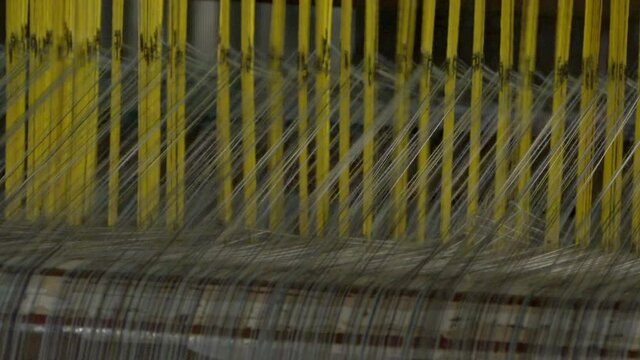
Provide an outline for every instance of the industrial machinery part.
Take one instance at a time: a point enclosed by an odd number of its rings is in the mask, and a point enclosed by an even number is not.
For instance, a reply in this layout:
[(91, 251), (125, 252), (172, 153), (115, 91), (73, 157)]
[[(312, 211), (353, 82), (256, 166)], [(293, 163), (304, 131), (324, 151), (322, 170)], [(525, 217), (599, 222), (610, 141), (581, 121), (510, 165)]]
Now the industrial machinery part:
[(640, 120), (637, 63), (638, 18), (630, 0), (544, 1), (328, 0), (216, 1), (210, 47), (218, 46), (213, 60), (189, 39), (204, 28), (194, 0), (7, 0), (6, 7), (0, 111), (4, 119), (0, 237), (0, 359), (138, 358), (341, 358), (420, 359), (443, 358), (640, 358), (640, 326), (637, 298), (640, 238)]

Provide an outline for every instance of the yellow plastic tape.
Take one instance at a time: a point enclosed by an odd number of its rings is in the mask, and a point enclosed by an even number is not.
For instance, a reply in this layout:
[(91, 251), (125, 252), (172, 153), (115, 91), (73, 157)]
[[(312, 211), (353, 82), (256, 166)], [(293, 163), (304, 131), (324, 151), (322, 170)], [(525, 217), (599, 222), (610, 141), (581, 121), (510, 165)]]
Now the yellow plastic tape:
[[(63, 200), (59, 179), (59, 171), (62, 169), (60, 148), (62, 136), (62, 121), (64, 114), (64, 87), (54, 85), (51, 90), (51, 103), (48, 129), (50, 140), (50, 148), (47, 155), (48, 171), (49, 173), (46, 186), (47, 194), (45, 208), (45, 214), (48, 219), (51, 219), (59, 214), (60, 204)], [(67, 55), (63, 47), (64, 43), (65, 35), (64, 27), (65, 23), (65, 9), (68, 5), (66, 0), (62, 0), (58, 5), (50, 8), (52, 15), (52, 41), (51, 48), (57, 50), (52, 53), (50, 59), (50, 77), (52, 84), (61, 80), (64, 73), (65, 58)]]
[(76, 4), (76, 0), (66, 0), (64, 10), (64, 18), (63, 64), (65, 71), (65, 75), (63, 83), (62, 109), (63, 115), (60, 127), (61, 146), (60, 153), (60, 164), (58, 168), (60, 179), (58, 183), (58, 188), (56, 192), (56, 203), (58, 211), (63, 215), (70, 213), (70, 207), (72, 208), (72, 180), (70, 175), (73, 170), (74, 166), (73, 162), (75, 157), (72, 146), (74, 138), (73, 125), (74, 112), (73, 108), (76, 97), (74, 96), (75, 72), (77, 68), (74, 64), (77, 44), (73, 41), (77, 35), (75, 23)]
[(44, 96), (49, 86), (51, 73), (48, 67), (52, 52), (52, 17), (51, 4), (45, 1), (31, 0), (29, 9), (31, 21), (29, 25), (32, 45), (30, 53), (29, 70), (31, 85), (29, 89), (29, 107), (34, 109), (28, 123), (28, 149), (27, 174), (30, 178), (27, 188), (27, 218), (32, 221), (43, 215), (47, 191), (46, 184), (49, 173), (49, 166), (46, 159), (49, 154), (49, 128), (51, 124), (50, 107), (50, 98)]
[(594, 127), (596, 107), (593, 103), (596, 96), (596, 90), (598, 86), (598, 74), (600, 46), (600, 37), (603, 5), (601, 0), (594, 0), (585, 2), (585, 19), (583, 35), (583, 50), (582, 55), (583, 69), (580, 104), (580, 114), (577, 171), (576, 222), (576, 243), (584, 247), (589, 246), (591, 235), (591, 222), (592, 192), (593, 186), (591, 174), (592, 170), (590, 163), (593, 157)]
[(562, 201), (562, 187), (564, 155), (564, 148), (563, 139), (565, 126), (568, 71), (568, 60), (570, 41), (573, 0), (558, 2), (555, 53), (553, 109), (555, 125), (551, 129), (550, 150), (554, 155), (550, 160), (548, 174), (548, 182), (546, 220), (546, 243), (552, 247), (558, 247), (560, 236), (560, 213)]
[(423, 74), (420, 79), (420, 85), (419, 96), (421, 107), (418, 125), (418, 136), (419, 148), (417, 170), (418, 175), (417, 184), (417, 188), (418, 226), (416, 235), (418, 242), (424, 242), (427, 238), (428, 220), (427, 216), (428, 208), (429, 191), (428, 180), (428, 172), (430, 152), (429, 138), (430, 130), (430, 105), (431, 83), (431, 71), (433, 55), (433, 48), (436, 4), (436, 0), (424, 0), (422, 6), (423, 10), (422, 15), (421, 43), (420, 48), (422, 60)]
[(141, 35), (140, 70), (147, 73), (139, 78), (139, 96), (141, 100), (139, 104), (139, 127), (138, 131), (139, 155), (138, 224), (143, 227), (149, 227), (158, 220), (159, 210), (160, 188), (161, 114), (162, 47), (162, 34), (163, 2), (155, 0), (142, 0), (140, 12), (140, 29)]
[[(331, 108), (330, 94), (331, 36), (332, 13), (333, 9), (332, 0), (318, 0), (316, 4), (316, 50), (319, 67), (316, 78), (316, 88), (317, 106), (316, 110), (317, 124), (316, 147), (317, 147), (316, 160), (316, 189), (321, 189), (325, 187), (330, 169), (330, 120)], [(329, 214), (330, 199), (331, 191), (327, 190), (320, 190), (317, 201), (316, 228), (318, 233), (324, 232), (325, 225), (328, 220)]]
[(375, 141), (372, 133), (374, 126), (376, 99), (375, 78), (377, 58), (377, 46), (378, 36), (377, 29), (379, 0), (370, 0), (365, 3), (365, 33), (364, 56), (364, 132), (365, 139), (363, 154), (363, 230), (363, 235), (370, 238), (373, 234), (373, 225), (374, 215), (373, 211), (374, 193), (372, 173), (371, 174), (374, 163)]
[(413, 61), (413, 38), (411, 34), (415, 32), (415, 14), (417, 10), (417, 2), (413, 0), (401, 0), (398, 4), (398, 24), (396, 46), (396, 91), (400, 98), (394, 123), (394, 134), (398, 140), (398, 144), (395, 149), (394, 162), (396, 166), (395, 172), (396, 180), (392, 191), (393, 195), (395, 236), (400, 238), (405, 235), (407, 223), (407, 204), (408, 200), (407, 187), (407, 172), (408, 156), (407, 152), (408, 142), (408, 135), (405, 130), (408, 121), (410, 105), (410, 99), (405, 84), (410, 74)]
[(118, 223), (119, 189), (120, 146), (121, 128), (122, 66), (123, 38), (123, 30), (124, 0), (114, 0), (112, 6), (112, 15), (111, 80), (110, 121), (109, 176), (108, 225), (113, 226)]
[(87, 13), (88, 7), (87, 1), (81, 0), (75, 0), (73, 23), (73, 36), (74, 44), (73, 53), (75, 65), (71, 88), (72, 92), (71, 115), (71, 150), (69, 158), (71, 170), (68, 180), (69, 211), (68, 216), (69, 222), (74, 225), (80, 224), (84, 217), (83, 211), (86, 162), (85, 156), (87, 143), (85, 130), (88, 104), (87, 69), (87, 54), (88, 30), (87, 17), (78, 15)]
[(607, 102), (607, 115), (606, 134), (607, 140), (610, 145), (605, 152), (603, 175), (603, 190), (601, 219), (603, 230), (603, 244), (605, 248), (615, 250), (620, 246), (620, 232), (622, 189), (622, 176), (618, 173), (622, 164), (623, 141), (621, 132), (617, 131), (616, 124), (624, 110), (625, 77), (627, 46), (629, 7), (629, 2), (621, 0), (611, 0), (609, 60), (609, 74), (607, 88), (608, 97)]
[(307, 142), (308, 136), (309, 107), (308, 90), (308, 62), (310, 43), (310, 22), (311, 0), (299, 0), (298, 43), (298, 113), (299, 119), (298, 123), (299, 153), (299, 169), (298, 173), (299, 181), (299, 230), (302, 235), (307, 235), (309, 231), (309, 201), (308, 197), (309, 189), (309, 183), (308, 176), (309, 172), (308, 153), (308, 146)]
[(496, 171), (494, 183), (495, 195), (495, 202), (494, 215), (496, 220), (500, 221), (506, 213), (508, 194), (504, 193), (504, 189), (509, 171), (509, 160), (508, 145), (510, 137), (509, 125), (511, 120), (512, 102), (512, 91), (510, 81), (510, 72), (512, 71), (513, 61), (514, 13), (514, 8), (515, 4), (514, 0), (502, 0), (500, 23), (500, 66), (499, 71), (500, 80), (498, 114), (498, 120), (496, 138)]
[(169, 228), (176, 229), (183, 225), (185, 213), (185, 108), (184, 98), (186, 93), (186, 54), (187, 22), (187, 0), (172, 0), (169, 5), (169, 29), (170, 67), (167, 80), (167, 92), (168, 102), (167, 107), (170, 112), (167, 125), (167, 216), (167, 224)]
[(528, 229), (531, 198), (530, 192), (527, 188), (531, 177), (531, 164), (530, 157), (527, 155), (530, 149), (532, 140), (531, 125), (532, 127), (532, 112), (534, 96), (532, 82), (536, 64), (536, 54), (538, 23), (539, 5), (539, 0), (532, 0), (525, 3), (522, 15), (522, 30), (519, 68), (523, 81), (523, 87), (520, 94), (519, 104), (520, 122), (519, 132), (520, 137), (519, 142), (518, 158), (522, 168), (519, 178), (518, 185), (519, 206), (518, 213), (518, 229), (525, 238), (528, 233)]
[(245, 183), (244, 192), (246, 211), (245, 224), (250, 227), (256, 226), (257, 216), (257, 206), (256, 191), (257, 187), (256, 170), (255, 100), (254, 65), (255, 8), (255, 0), (241, 0), (241, 23), (242, 21), (241, 42), (242, 69), (241, 74), (242, 106), (242, 124), (243, 132), (242, 136), (243, 164), (243, 175)]
[(445, 84), (445, 116), (443, 126), (443, 137), (442, 141), (443, 149), (442, 183), (441, 208), (441, 218), (440, 231), (442, 241), (447, 241), (450, 227), (452, 206), (453, 167), (455, 120), (455, 108), (457, 68), (457, 51), (459, 35), (460, 11), (460, 0), (451, 0), (449, 4), (449, 12), (446, 63), (447, 78)]
[(138, 223), (142, 224), (146, 215), (143, 209), (147, 195), (147, 183), (143, 176), (145, 168), (144, 161), (147, 157), (147, 145), (146, 138), (148, 118), (149, 116), (147, 106), (148, 98), (145, 94), (147, 90), (149, 74), (148, 74), (149, 38), (148, 0), (139, 2), (139, 37), (140, 41), (139, 45), (138, 64), (138, 145), (138, 207), (137, 215)]
[(8, 74), (13, 74), (7, 85), (6, 135), (5, 166), (6, 171), (5, 190), (5, 197), (8, 201), (4, 210), (5, 218), (12, 219), (19, 216), (24, 196), (21, 190), (25, 173), (25, 152), (26, 130), (24, 117), (26, 109), (26, 102), (27, 98), (25, 93), (27, 77), (27, 64), (29, 1), (25, 0), (6, 1), (7, 10), (6, 25), (6, 49), (7, 53), (6, 64)]
[[(340, 162), (348, 161), (348, 156), (350, 149), (350, 137), (351, 115), (350, 109), (351, 103), (351, 57), (352, 15), (353, 7), (352, 0), (342, 0), (341, 5), (341, 62), (340, 77), (339, 140), (339, 158)], [(344, 170), (340, 173), (339, 180), (339, 234), (342, 236), (348, 236), (350, 229), (349, 207), (350, 177), (350, 167), (348, 163)]]
[(88, 8), (88, 24), (87, 31), (87, 51), (88, 57), (87, 61), (88, 97), (88, 108), (89, 112), (86, 127), (87, 136), (86, 139), (86, 163), (84, 197), (83, 217), (87, 218), (91, 216), (95, 208), (96, 198), (97, 181), (96, 176), (97, 166), (99, 111), (99, 77), (100, 71), (99, 62), (100, 36), (101, 32), (100, 28), (102, 4), (100, 0), (88, 0)]

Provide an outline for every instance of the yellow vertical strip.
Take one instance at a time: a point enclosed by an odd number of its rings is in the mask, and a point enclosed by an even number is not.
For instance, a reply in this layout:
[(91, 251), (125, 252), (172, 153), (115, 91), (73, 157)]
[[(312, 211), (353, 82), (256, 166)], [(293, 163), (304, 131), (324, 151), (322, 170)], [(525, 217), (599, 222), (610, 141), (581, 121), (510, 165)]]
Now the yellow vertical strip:
[[(632, 209), (632, 232), (634, 235), (633, 240), (632, 238), (634, 251), (639, 254), (640, 250), (640, 231), (637, 230), (640, 229), (640, 149), (636, 149), (633, 155), (633, 186)], [(636, 146), (640, 141), (640, 109), (636, 108), (636, 117), (634, 138)], [(640, 68), (640, 61), (639, 63), (639, 70)]]
[(406, 231), (407, 215), (407, 156), (408, 136), (405, 132), (410, 108), (410, 99), (405, 84), (411, 72), (413, 53), (413, 34), (415, 30), (415, 15), (417, 4), (416, 0), (400, 0), (398, 4), (398, 24), (396, 46), (396, 91), (399, 95), (400, 100), (398, 106), (394, 123), (394, 132), (398, 142), (395, 151), (394, 163), (396, 167), (395, 174), (397, 178), (392, 191), (393, 195), (395, 236), (400, 237), (404, 236)]
[(549, 166), (546, 219), (546, 243), (553, 247), (559, 246), (560, 234), (560, 214), (562, 199), (562, 186), (564, 154), (564, 148), (563, 139), (565, 126), (568, 71), (568, 59), (570, 42), (573, 0), (558, 1), (555, 54), (553, 109), (554, 121), (551, 131), (550, 148), (551, 154)]
[(138, 107), (146, 107), (138, 113), (144, 115), (146, 119), (140, 119), (139, 128), (139, 173), (138, 210), (138, 222), (140, 226), (147, 227), (153, 224), (157, 219), (159, 212), (160, 184), (160, 153), (161, 93), (162, 65), (161, 59), (162, 37), (163, 2), (155, 0), (142, 0), (141, 5), (141, 41), (142, 60), (145, 64), (139, 71), (144, 71), (146, 66), (146, 79), (143, 74), (140, 92), (142, 99)]
[(283, 146), (282, 142), (284, 125), (284, 116), (283, 112), (284, 102), (283, 85), (282, 64), (284, 55), (285, 19), (286, 4), (285, 0), (273, 0), (272, 4), (270, 37), (271, 47), (271, 93), (274, 97), (271, 108), (271, 126), (269, 130), (269, 146), (273, 153), (269, 160), (270, 185), (271, 189), (270, 194), (270, 226), (273, 230), (281, 223), (284, 210), (284, 185)]
[[(316, 139), (317, 150), (316, 157), (316, 187), (321, 187), (326, 180), (330, 170), (330, 91), (331, 29), (333, 7), (332, 0), (317, 0), (316, 5), (316, 51), (318, 58), (319, 70), (316, 77), (317, 115), (317, 125), (318, 129)], [(316, 219), (316, 226), (318, 233), (322, 233), (329, 216), (330, 197), (331, 192), (330, 187), (325, 191), (318, 191), (318, 197)]]
[(530, 160), (527, 156), (531, 146), (531, 133), (533, 102), (533, 74), (535, 70), (539, 6), (539, 0), (525, 1), (522, 16), (522, 35), (519, 70), (523, 80), (523, 85), (520, 96), (520, 123), (519, 160), (522, 167), (518, 183), (519, 209), (519, 217), (518, 229), (525, 235), (528, 222), (528, 215), (530, 211), (530, 193), (527, 187), (531, 177), (531, 167)]
[(61, 80), (61, 84), (56, 87), (56, 92), (53, 98), (54, 114), (56, 125), (55, 135), (57, 139), (51, 143), (56, 148), (55, 161), (55, 168), (51, 174), (55, 179), (54, 189), (50, 194), (54, 200), (53, 210), (58, 216), (62, 216), (66, 213), (68, 204), (67, 194), (68, 170), (70, 158), (70, 145), (69, 138), (71, 134), (72, 110), (71, 106), (73, 95), (73, 77), (69, 74), (73, 67), (73, 14), (75, 6), (75, 0), (63, 0), (55, 16), (56, 28), (57, 54), (55, 82)]
[(6, 1), (6, 40), (5, 44), (7, 49), (6, 68), (6, 74), (11, 74), (7, 86), (6, 130), (5, 167), (6, 171), (5, 184), (5, 198), (9, 200), (4, 210), (5, 218), (10, 219), (18, 216), (23, 198), (20, 189), (24, 180), (26, 129), (23, 118), (26, 108), (26, 97), (23, 92), (26, 87), (28, 34), (29, 0), (24, 0)]
[[(637, 230), (640, 229), (640, 149), (636, 149), (634, 153), (633, 164), (633, 186), (632, 209), (632, 233), (634, 234), (633, 243), (634, 250), (636, 253), (640, 252), (640, 231)], [(636, 146), (640, 141), (640, 109), (636, 108), (636, 117), (634, 138)], [(640, 68), (640, 61), (639, 63), (639, 70)]]
[(77, 113), (74, 117), (78, 124), (75, 131), (77, 143), (72, 147), (75, 149), (82, 149), (73, 157), (79, 170), (78, 174), (83, 178), (78, 181), (78, 188), (74, 195), (77, 200), (75, 210), (78, 222), (86, 221), (88, 198), (88, 190), (91, 186), (90, 181), (90, 176), (91, 170), (88, 166), (92, 142), (91, 135), (91, 127), (93, 123), (93, 116), (91, 107), (93, 102), (92, 89), (92, 71), (93, 59), (91, 43), (93, 22), (92, 17), (88, 15), (92, 10), (92, 1), (84, 1), (83, 7), (78, 9), (76, 16), (81, 27), (79, 36), (80, 52), (78, 59), (80, 65), (80, 69), (76, 74), (74, 89), (74, 94), (78, 97), (78, 101), (73, 105)]
[(38, 77), (40, 68), (39, 63), (39, 56), (41, 44), (42, 28), (42, 22), (39, 8), (40, 2), (36, 0), (31, 0), (29, 9), (30, 13), (29, 17), (33, 20), (29, 22), (30, 29), (31, 43), (29, 65), (29, 77), (31, 83), (29, 87), (29, 102), (28, 107), (32, 109), (31, 116), (28, 121), (28, 148), (27, 177), (29, 180), (27, 186), (26, 203), (27, 209), (27, 219), (32, 220), (39, 216), (38, 202), (36, 196), (37, 186), (34, 174), (37, 164), (37, 152), (34, 150), (38, 140), (37, 133), (37, 125), (39, 121), (41, 110), (36, 107), (37, 100), (40, 96), (41, 81)]
[(39, 121), (39, 138), (42, 141), (36, 145), (36, 150), (38, 159), (37, 172), (35, 176), (37, 183), (36, 195), (39, 200), (43, 215), (47, 218), (51, 217), (54, 213), (53, 208), (54, 195), (49, 181), (54, 170), (54, 164), (51, 160), (55, 119), (52, 112), (52, 97), (50, 92), (55, 68), (52, 64), (54, 63), (57, 53), (57, 49), (54, 45), (54, 30), (53, 21), (60, 7), (48, 1), (41, 2), (43, 17), (40, 19), (44, 22), (43, 33), (43, 41), (41, 63), (43, 67), (42, 99), (44, 100), (41, 106), (42, 112)]
[(26, 217), (30, 220), (34, 219), (37, 215), (35, 200), (34, 196), (35, 194), (34, 179), (31, 177), (34, 171), (35, 159), (35, 154), (33, 150), (33, 145), (36, 139), (35, 134), (35, 126), (38, 113), (37, 109), (35, 109), (35, 105), (38, 94), (39, 81), (37, 81), (37, 57), (39, 45), (38, 39), (40, 31), (39, 27), (40, 23), (38, 19), (38, 0), (29, 0), (29, 17), (32, 21), (29, 21), (29, 67), (28, 71), (30, 84), (28, 90), (28, 104), (31, 114), (28, 120), (27, 127), (27, 168), (26, 205)]
[(427, 217), (429, 193), (428, 192), (428, 175), (427, 170), (429, 163), (430, 152), (429, 139), (429, 126), (432, 58), (436, 2), (435, 0), (424, 0), (422, 5), (423, 9), (422, 16), (421, 43), (421, 49), (422, 65), (424, 66), (423, 73), (420, 80), (420, 95), (421, 112), (419, 116), (418, 133), (419, 148), (417, 170), (418, 175), (417, 186), (418, 227), (417, 232), (417, 241), (426, 241), (428, 221)]
[(87, 44), (88, 40), (87, 33), (87, 0), (75, 0), (75, 10), (73, 14), (73, 24), (74, 47), (74, 69), (72, 89), (72, 101), (70, 105), (72, 109), (72, 129), (70, 150), (71, 172), (68, 179), (69, 193), (69, 222), (74, 225), (80, 224), (83, 219), (83, 200), (85, 181), (85, 165), (84, 150), (86, 145), (85, 132), (87, 85), (86, 72), (87, 54)]
[(84, 174), (85, 178), (82, 199), (82, 214), (84, 221), (89, 213), (91, 191), (94, 185), (93, 180), (92, 152), (95, 139), (92, 137), (94, 122), (97, 127), (97, 123), (94, 119), (94, 114), (93, 107), (95, 106), (93, 72), (95, 58), (92, 45), (92, 41), (93, 29), (95, 25), (95, 19), (93, 15), (95, 10), (95, 0), (87, 0), (86, 27), (86, 63), (84, 80), (86, 104), (85, 111), (87, 111), (83, 126), (84, 134), (84, 154), (85, 170)]
[(93, 141), (91, 134), (91, 128), (94, 124), (92, 107), (94, 102), (93, 93), (93, 56), (91, 40), (94, 23), (94, 19), (92, 15), (94, 10), (94, 0), (87, 0), (85, 7), (86, 13), (83, 15), (79, 14), (79, 16), (84, 16), (84, 33), (81, 42), (83, 49), (83, 69), (81, 74), (82, 82), (82, 105), (79, 111), (83, 114), (78, 118), (83, 122), (79, 130), (82, 135), (82, 154), (83, 158), (78, 160), (83, 163), (83, 175), (84, 177), (83, 186), (80, 190), (80, 194), (81, 202), (78, 210), (83, 221), (87, 220), (89, 200), (89, 189), (93, 186), (91, 176), (90, 157)]
[(84, 140), (83, 144), (84, 166), (84, 185), (82, 189), (82, 202), (80, 211), (82, 215), (83, 221), (86, 221), (91, 201), (91, 191), (94, 185), (92, 175), (92, 152), (94, 141), (92, 134), (92, 129), (94, 125), (94, 115), (93, 106), (95, 105), (93, 88), (94, 86), (93, 76), (94, 58), (92, 39), (94, 23), (95, 0), (87, 0), (85, 18), (85, 38), (83, 41), (85, 48), (85, 64), (83, 77), (84, 83), (84, 104), (83, 108), (84, 112), (83, 124), (82, 128)]
[(138, 184), (137, 207), (137, 218), (138, 224), (142, 224), (144, 217), (143, 206), (144, 208), (147, 195), (147, 183), (144, 175), (147, 144), (145, 137), (147, 133), (147, 123), (148, 117), (147, 106), (148, 98), (145, 94), (148, 84), (149, 50), (149, 33), (148, 26), (149, 21), (148, 0), (141, 0), (139, 4), (138, 13), (139, 20), (138, 23), (139, 30), (138, 69), (138, 130)]
[(149, 77), (150, 87), (148, 103), (147, 102), (149, 119), (148, 126), (148, 143), (147, 148), (149, 164), (147, 169), (148, 185), (148, 200), (147, 209), (149, 222), (155, 222), (159, 216), (161, 164), (160, 160), (161, 148), (161, 126), (162, 116), (161, 111), (162, 59), (163, 27), (163, 0), (155, 0), (150, 5), (152, 17), (150, 27), (152, 31), (152, 37), (150, 43), (152, 47), (151, 54), (151, 59), (149, 69)]
[(508, 176), (509, 168), (509, 161), (508, 147), (510, 135), (509, 128), (512, 106), (512, 91), (510, 83), (510, 73), (512, 69), (513, 58), (514, 14), (514, 0), (503, 0), (501, 7), (500, 30), (500, 81), (497, 130), (496, 139), (496, 170), (494, 187), (495, 195), (495, 204), (494, 215), (496, 220), (500, 220), (506, 214), (507, 200), (507, 195), (504, 188)]
[(138, 193), (137, 197), (138, 201), (137, 220), (140, 225), (143, 221), (143, 201), (147, 195), (147, 186), (144, 174), (147, 144), (145, 137), (147, 133), (147, 125), (148, 115), (147, 106), (148, 98), (145, 94), (148, 84), (149, 50), (148, 9), (148, 0), (142, 0), (139, 4), (138, 14), (139, 16), (139, 37), (138, 62), (138, 159)]
[[(602, 17), (602, 0), (594, 0), (585, 2), (585, 19), (583, 35), (583, 51), (582, 55), (583, 67), (583, 74), (581, 90), (579, 135), (577, 169), (576, 225), (576, 244), (588, 247), (590, 241), (591, 231), (592, 183), (590, 162), (593, 156), (594, 126), (596, 108), (592, 104), (595, 98), (598, 80), (598, 64), (600, 48), (600, 37)], [(639, 163), (634, 160), (634, 164)]]
[(167, 82), (167, 92), (168, 102), (167, 107), (170, 112), (167, 127), (167, 195), (166, 199), (167, 205), (167, 224), (169, 228), (174, 229), (181, 227), (184, 221), (185, 201), (184, 197), (185, 147), (185, 109), (184, 98), (186, 94), (186, 65), (185, 61), (186, 51), (187, 19), (187, 0), (171, 0), (169, 11), (169, 39), (170, 57), (169, 72)]
[[(636, 149), (634, 153), (633, 164), (633, 186), (632, 209), (632, 232), (635, 236), (632, 238), (634, 251), (639, 254), (640, 250), (640, 231), (637, 230), (640, 229), (640, 149)], [(636, 147), (640, 140), (640, 109), (636, 108), (636, 112), (635, 133), (634, 135)], [(639, 63), (639, 70), (640, 68), (640, 61)]]
[(121, 120), (122, 72), (121, 66), (122, 62), (123, 42), (123, 30), (124, 0), (113, 0), (112, 7), (112, 31), (111, 35), (112, 39), (111, 52), (111, 88), (110, 111), (110, 137), (109, 160), (109, 182), (108, 205), (108, 225), (111, 226), (118, 224), (119, 188), (120, 144), (121, 132)]
[(242, 97), (243, 161), (243, 174), (245, 183), (244, 192), (246, 211), (246, 216), (245, 221), (246, 225), (251, 227), (256, 225), (257, 212), (257, 200), (255, 195), (257, 186), (256, 172), (255, 127), (255, 104), (254, 94), (255, 90), (254, 75), (254, 47), (255, 25), (255, 0), (241, 0), (242, 25), (241, 38), (242, 68), (241, 79)]
[[(350, 111), (351, 99), (351, 57), (352, 13), (353, 7), (352, 0), (342, 0), (341, 5), (341, 62), (340, 77), (339, 140), (339, 158), (341, 162), (349, 161), (348, 156), (350, 148), (350, 137), (351, 115)], [(339, 234), (342, 236), (347, 236), (350, 230), (349, 207), (348, 201), (350, 189), (350, 166), (347, 164), (344, 170), (340, 173), (339, 180)]]
[(65, 73), (65, 77), (62, 86), (62, 116), (60, 130), (61, 145), (58, 170), (60, 178), (56, 192), (56, 203), (57, 211), (61, 212), (61, 216), (68, 215), (70, 205), (73, 209), (73, 204), (70, 202), (71, 198), (72, 182), (70, 174), (73, 170), (73, 165), (72, 160), (74, 157), (72, 149), (73, 135), (72, 131), (74, 110), (73, 106), (75, 98), (74, 95), (74, 78), (73, 74), (76, 68), (75, 64), (74, 35), (76, 30), (75, 19), (76, 0), (66, 0), (63, 17), (64, 21), (63, 30), (64, 34), (63, 46), (63, 66)]
[(377, 61), (377, 29), (379, 0), (370, 0), (365, 3), (365, 26), (364, 63), (364, 131), (365, 139), (363, 153), (363, 231), (363, 235), (367, 237), (371, 237), (373, 233), (373, 223), (374, 217), (373, 210), (374, 194), (372, 174), (372, 169), (374, 164), (375, 140), (373, 135), (375, 114), (376, 98), (375, 82)]
[(609, 48), (608, 60), (607, 97), (606, 131), (605, 144), (606, 151), (604, 156), (603, 171), (603, 195), (602, 200), (601, 223), (603, 234), (603, 246), (610, 249), (613, 240), (608, 237), (615, 237), (616, 229), (612, 229), (615, 209), (614, 198), (616, 192), (614, 188), (617, 182), (613, 180), (616, 154), (615, 124), (617, 120), (617, 94), (618, 58), (620, 30), (619, 21), (620, 23), (620, 1), (611, 0), (610, 15)]
[(455, 121), (455, 90), (457, 70), (457, 51), (459, 35), (460, 9), (460, 0), (451, 0), (449, 10), (448, 31), (446, 61), (447, 70), (447, 79), (445, 83), (445, 117), (443, 125), (443, 141), (442, 191), (441, 200), (441, 222), (440, 226), (441, 240), (445, 243), (448, 239), (451, 218), (452, 198), (452, 185)]
[[(621, 13), (622, 19), (621, 23), (622, 33), (622, 45), (620, 49), (619, 81), (618, 96), (619, 117), (623, 116), (625, 109), (625, 99), (627, 58), (628, 36), (630, 5), (629, 1), (625, 1), (621, 6)], [(617, 183), (616, 206), (616, 216), (614, 225), (619, 229), (622, 215), (622, 191), (623, 193), (622, 175), (618, 175), (616, 179)], [(617, 144), (616, 173), (621, 172), (621, 168), (623, 163), (624, 147), (623, 131), (618, 134), (616, 145)], [(613, 247), (616, 251), (620, 245), (620, 240), (616, 236)]]
[(177, 82), (178, 76), (177, 71), (179, 66), (177, 61), (179, 52), (178, 38), (179, 18), (179, 5), (178, 0), (168, 0), (168, 16), (167, 33), (168, 37), (169, 57), (167, 67), (166, 97), (167, 101), (166, 156), (166, 224), (169, 229), (174, 229), (178, 226), (177, 215), (177, 203), (178, 199), (177, 194), (177, 137), (178, 133), (177, 124), (177, 108), (179, 99), (177, 97), (179, 91)]
[[(56, 217), (57, 211), (60, 207), (58, 203), (63, 201), (60, 191), (59, 169), (61, 169), (61, 153), (59, 149), (62, 136), (62, 123), (64, 107), (64, 87), (52, 83), (51, 96), (51, 105), (49, 118), (50, 124), (49, 128), (50, 144), (50, 149), (47, 162), (48, 162), (49, 173), (46, 186), (46, 196), (45, 213), (48, 218)], [(66, 51), (64, 48), (65, 29), (65, 10), (68, 5), (66, 0), (61, 0), (59, 4), (50, 8), (52, 15), (52, 50), (50, 66), (50, 70), (51, 82), (61, 81), (64, 70)]]
[(47, 176), (48, 169), (45, 168), (46, 162), (46, 150), (48, 146), (47, 126), (49, 125), (49, 99), (44, 99), (48, 81), (49, 73), (46, 69), (50, 49), (49, 44), (51, 33), (47, 34), (49, 24), (50, 10), (46, 1), (32, 0), (30, 4), (30, 16), (33, 20), (30, 24), (30, 31), (33, 44), (30, 55), (30, 74), (34, 74), (32, 84), (29, 90), (29, 106), (34, 109), (28, 124), (29, 141), (27, 169), (30, 179), (27, 190), (27, 216), (31, 221), (42, 215), (45, 193), (43, 186)]
[(232, 199), (233, 195), (231, 147), (231, 124), (230, 119), (231, 103), (229, 83), (230, 79), (230, 66), (229, 62), (230, 40), (230, 0), (221, 0), (219, 10), (218, 71), (217, 102), (217, 117), (221, 159), (220, 169), (221, 167), (220, 177), (222, 181), (222, 189), (220, 196), (223, 206), (223, 219), (224, 223), (228, 223), (232, 220), (233, 212)]
[(470, 148), (468, 178), (468, 197), (467, 214), (469, 219), (473, 219), (477, 211), (479, 199), (479, 187), (480, 175), (481, 145), (482, 105), (483, 77), (484, 47), (485, 0), (475, 0), (474, 7), (473, 46), (472, 65), (473, 67), (471, 97), (472, 104), (470, 124), (469, 144)]
[(180, 7), (179, 12), (180, 16), (179, 21), (178, 41), (179, 47), (176, 54), (177, 70), (177, 96), (179, 103), (178, 111), (176, 112), (177, 138), (176, 160), (177, 166), (176, 174), (177, 189), (176, 194), (177, 200), (175, 201), (176, 207), (176, 216), (178, 225), (182, 226), (184, 222), (185, 212), (185, 203), (186, 141), (186, 114), (185, 101), (187, 80), (186, 73), (187, 37), (188, 0), (183, 0), (178, 3)]
[(88, 57), (87, 62), (88, 98), (88, 108), (89, 112), (87, 122), (86, 130), (87, 134), (86, 155), (85, 187), (84, 214), (87, 217), (91, 215), (95, 208), (96, 194), (96, 178), (97, 162), (98, 140), (98, 121), (99, 113), (98, 108), (99, 104), (98, 100), (99, 94), (99, 58), (100, 38), (101, 0), (89, 0), (87, 38), (87, 51)]
[(622, 177), (618, 174), (622, 161), (623, 142), (622, 133), (617, 131), (616, 124), (624, 110), (625, 75), (629, 11), (629, 2), (622, 0), (611, 0), (611, 7), (609, 61), (608, 96), (607, 107), (607, 148), (604, 159), (603, 180), (604, 192), (602, 200), (602, 222), (604, 247), (615, 250), (619, 247), (619, 237), (622, 188)]
[(298, 132), (300, 152), (299, 159), (299, 230), (302, 235), (306, 235), (309, 230), (308, 186), (308, 148), (307, 144), (309, 111), (308, 108), (308, 87), (307, 82), (309, 73), (308, 70), (308, 62), (310, 43), (310, 18), (311, 0), (299, 0), (299, 7), (298, 36), (298, 112), (299, 119), (298, 124)]

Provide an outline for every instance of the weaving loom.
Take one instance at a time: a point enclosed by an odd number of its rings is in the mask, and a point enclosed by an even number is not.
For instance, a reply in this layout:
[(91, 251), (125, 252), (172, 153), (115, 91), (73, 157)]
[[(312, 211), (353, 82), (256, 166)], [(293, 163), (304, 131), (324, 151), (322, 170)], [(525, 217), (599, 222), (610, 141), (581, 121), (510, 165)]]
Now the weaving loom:
[[(628, 0), (542, 1), (380, 0), (216, 1), (216, 11), (202, 16), (216, 20), (216, 32), (205, 34), (218, 49), (210, 60), (190, 40), (196, 0), (5, 0), (5, 42), (1, 50), (0, 111), (4, 120), (0, 238), (0, 359), (233, 359), (640, 358), (640, 220), (640, 131), (637, 4)], [(541, 26), (542, 12), (553, 19), (550, 29)], [(255, 29), (258, 21), (268, 25), (266, 33)]]

